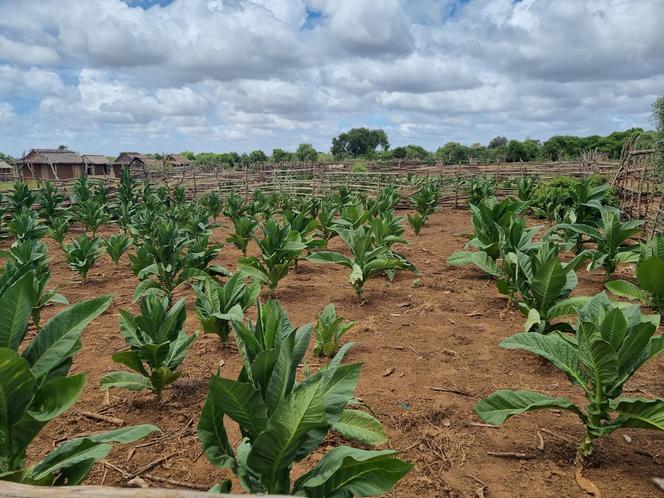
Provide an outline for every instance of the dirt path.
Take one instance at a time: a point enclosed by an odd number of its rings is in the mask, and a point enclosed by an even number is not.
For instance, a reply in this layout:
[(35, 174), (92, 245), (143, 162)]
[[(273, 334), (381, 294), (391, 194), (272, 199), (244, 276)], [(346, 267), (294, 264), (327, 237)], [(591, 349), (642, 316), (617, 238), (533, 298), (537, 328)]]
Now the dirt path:
[[(522, 328), (523, 318), (513, 310), (507, 310), (494, 285), (474, 270), (447, 267), (446, 256), (463, 247), (470, 224), (467, 211), (447, 211), (435, 214), (418, 238), (408, 229), (405, 236), (413, 242), (404, 252), (423, 271), (418, 284), (412, 274), (402, 273), (392, 284), (380, 278), (367, 283), (364, 306), (357, 303), (343, 268), (305, 262), (281, 283), (276, 295), (297, 325), (313, 320), (328, 302), (334, 302), (340, 315), (357, 321), (356, 327), (344, 337), (355, 344), (345, 361), (365, 363), (357, 393), (384, 424), (390, 437), (389, 447), (404, 450), (403, 457), (416, 465), (391, 496), (475, 496), (485, 482), (484, 496), (585, 496), (575, 483), (572, 462), (575, 447), (565, 439), (578, 440), (582, 428), (572, 415), (546, 411), (515, 418), (498, 429), (479, 426), (472, 406), (496, 388), (525, 388), (579, 400), (579, 394), (558, 371), (530, 354), (500, 349), (499, 341)], [(98, 381), (105, 372), (117, 369), (110, 356), (124, 347), (117, 323), (119, 308), (137, 309), (130, 302), (136, 282), (125, 257), (117, 273), (107, 256), (91, 273), (87, 287), (78, 285), (63, 259), (61, 250), (49, 240), (53, 280), (72, 302), (102, 294), (114, 294), (113, 306), (84, 333), (82, 351), (76, 358), (73, 372), (87, 372), (88, 382), (80, 402), (65, 415), (50, 423), (32, 447), (35, 458), (53, 447), (54, 443), (77, 435), (114, 428), (112, 424), (83, 417), (79, 411), (100, 412), (120, 418), (128, 424), (152, 423), (160, 426), (165, 433), (133, 448), (122, 447), (113, 451), (107, 461), (133, 472), (162, 456), (173, 455), (147, 472), (157, 476), (208, 487), (231, 474), (207, 463), (195, 433), (198, 417), (207, 389), (207, 380), (223, 361), (223, 374), (234, 378), (241, 365), (235, 348), (221, 348), (215, 336), (201, 336), (183, 364), (184, 376), (165, 396), (160, 406), (148, 394), (114, 390), (108, 407)], [(614, 434), (598, 446), (594, 467), (585, 472), (606, 496), (627, 497), (661, 496), (649, 479), (661, 474), (661, 459), (650, 457), (664, 452), (664, 434), (631, 430)], [(662, 359), (654, 361), (628, 385), (629, 395), (664, 395)], [(87, 484), (123, 485), (125, 481), (118, 472), (98, 464), (89, 477)], [(578, 293), (596, 293), (602, 289), (602, 275), (581, 273)], [(240, 252), (226, 245), (218, 261), (233, 270)], [(189, 290), (181, 294), (188, 296), (188, 332), (199, 329), (193, 310), (193, 293)], [(526, 461), (489, 456), (488, 452), (520, 452), (532, 457)], [(319, 454), (295, 467), (296, 474), (310, 467)], [(321, 360), (306, 356), (312, 370), (319, 368)], [(224, 241), (226, 229), (215, 230), (214, 239)], [(232, 441), (238, 441), (239, 432), (230, 430)], [(341, 243), (335, 239), (330, 248), (341, 249)], [(631, 444), (625, 441), (623, 434), (631, 436)]]

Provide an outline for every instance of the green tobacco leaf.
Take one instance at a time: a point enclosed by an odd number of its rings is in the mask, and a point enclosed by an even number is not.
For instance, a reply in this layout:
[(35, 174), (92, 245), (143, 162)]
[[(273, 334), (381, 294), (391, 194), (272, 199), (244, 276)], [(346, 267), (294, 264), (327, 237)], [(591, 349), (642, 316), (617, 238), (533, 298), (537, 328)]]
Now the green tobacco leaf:
[(532, 410), (554, 408), (564, 409), (575, 413), (583, 419), (584, 417), (580, 409), (569, 400), (563, 397), (551, 398), (542, 394), (535, 392), (523, 390), (518, 391), (504, 390), (498, 390), (482, 400), (475, 407), (475, 412), (483, 421), (492, 425), (500, 425), (506, 420), (512, 416), (527, 412)]
[(140, 282), (136, 287), (132, 297), (132, 302), (137, 302), (141, 298), (145, 296), (161, 290), (159, 285), (156, 281), (149, 279), (145, 279)]
[(155, 432), (161, 432), (160, 428), (154, 425), (148, 424), (140, 424), (138, 425), (125, 427), (86, 437), (85, 438), (97, 443), (118, 443), (125, 444), (134, 442), (147, 436)]
[(17, 351), (26, 333), (33, 306), (33, 292), (34, 272), (28, 272), (15, 282), (4, 292), (0, 298), (0, 347), (7, 347)]
[(616, 419), (615, 424), (620, 427), (626, 427), (650, 429), (664, 431), (664, 400), (658, 399), (649, 400), (635, 399), (627, 399), (623, 398), (616, 403), (612, 403), (615, 410), (619, 413), (619, 417)]
[(447, 263), (452, 266), (464, 266), (472, 263), (472, 256), (475, 252), (456, 252), (447, 258)]
[(46, 374), (66, 359), (80, 338), (81, 334), (88, 324), (104, 312), (112, 302), (112, 296), (104, 296), (94, 299), (80, 302), (59, 313), (46, 323), (40, 332), (21, 355), (30, 363), (33, 374), (38, 378)]
[(575, 314), (589, 302), (590, 297), (586, 296), (575, 296), (560, 301), (551, 307), (548, 312), (547, 317), (550, 320), (558, 317)]
[(224, 407), (219, 397), (215, 397), (209, 394), (201, 412), (198, 428), (198, 435), (202, 446), (208, 461), (214, 465), (221, 468), (227, 467), (232, 468), (236, 465), (233, 450), (228, 438), (224, 423)]
[(497, 277), (501, 277), (502, 273), (498, 267), (497, 263), (485, 252), (481, 251), (473, 253), (471, 260), (474, 264), (486, 273), (493, 276)]
[(0, 348), (0, 439), (5, 441), (0, 448), (0, 456), (10, 457), (6, 452), (11, 452), (6, 442), (11, 439), (12, 428), (22, 418), (32, 399), (35, 379), (30, 371), (28, 363), (22, 358), (18, 357), (14, 351), (8, 348)]
[[(102, 444), (96, 443), (86, 438), (72, 440), (62, 444), (49, 454), (41, 461), (30, 470), (30, 478), (38, 480), (47, 478), (51, 476), (55, 478), (57, 473), (65, 472), (71, 468), (76, 468), (85, 462), (89, 464), (84, 466), (85, 470), (89, 471), (91, 464), (106, 456), (113, 447), (109, 444)], [(78, 478), (70, 484), (76, 484), (85, 477), (86, 472), (76, 472)]]
[(258, 437), (253, 444), (247, 460), (248, 466), (263, 477), (263, 481), (267, 488), (268, 492), (275, 492), (281, 480), (281, 473), (291, 465), (300, 449), (301, 445), (312, 431), (324, 431), (328, 425), (324, 409), (323, 398), (319, 390), (320, 382), (311, 382), (297, 387), (287, 398), (281, 401), (268, 423), (267, 428)]
[(593, 383), (595, 389), (602, 389), (611, 384), (617, 378), (619, 364), (618, 355), (610, 343), (602, 337), (600, 333), (590, 324), (584, 322), (579, 325), (577, 334), (579, 349), (579, 358), (583, 363), (588, 371)]
[(264, 429), (267, 423), (267, 409), (259, 392), (252, 384), (239, 382), (216, 376), (210, 380), (209, 395), (215, 398), (214, 403), (223, 407), (224, 412), (241, 426), (243, 432), (248, 434), (255, 439)]
[(359, 410), (346, 409), (342, 413), (341, 418), (332, 426), (332, 430), (338, 433), (345, 438), (357, 441), (364, 444), (377, 445), (387, 442), (387, 437), (382, 426), (379, 421), (369, 414)]
[(559, 297), (567, 282), (567, 273), (562, 267), (560, 261), (556, 258), (550, 258), (535, 274), (531, 283), (531, 290), (537, 301), (538, 307), (540, 311), (547, 310), (554, 301)]
[(651, 256), (637, 265), (636, 274), (640, 287), (653, 294), (660, 294), (664, 293), (664, 259), (655, 256)]
[(331, 251), (320, 251), (311, 254), (304, 259), (314, 262), (323, 263), (331, 263), (342, 264), (348, 267), (352, 267), (352, 261), (347, 257), (339, 253)]
[(297, 480), (292, 491), (293, 493), (304, 492), (308, 497), (315, 498), (365, 496), (381, 495), (392, 489), (396, 482), (410, 471), (413, 465), (395, 458), (396, 452), (391, 450), (377, 451), (369, 451), (342, 446), (333, 449), (324, 456), (314, 469), (307, 473)]
[(586, 383), (579, 365), (577, 349), (568, 341), (560, 335), (556, 333), (547, 335), (527, 333), (519, 333), (504, 340), (500, 343), (501, 347), (509, 349), (520, 349), (528, 351), (543, 357), (547, 359), (569, 376), (574, 382), (585, 388)]
[(632, 283), (624, 280), (609, 281), (605, 285), (608, 290), (615, 295), (626, 298), (631, 299), (645, 300), (647, 296), (645, 294), (639, 287)]
[(40, 422), (45, 422), (51, 420), (66, 411), (76, 402), (82, 391), (86, 381), (86, 377), (83, 373), (68, 377), (58, 377), (47, 382), (39, 388), (35, 394), (32, 404), (32, 408), (28, 412), (31, 417)]
[(535, 308), (531, 308), (528, 312), (527, 318), (524, 327), (524, 332), (529, 332), (533, 326), (541, 323), (541, 318), (539, 312)]
[(145, 389), (152, 390), (152, 385), (149, 379), (142, 375), (135, 373), (118, 371), (109, 373), (103, 376), (101, 380), (101, 389), (105, 390), (114, 387), (124, 388), (133, 391), (137, 391)]

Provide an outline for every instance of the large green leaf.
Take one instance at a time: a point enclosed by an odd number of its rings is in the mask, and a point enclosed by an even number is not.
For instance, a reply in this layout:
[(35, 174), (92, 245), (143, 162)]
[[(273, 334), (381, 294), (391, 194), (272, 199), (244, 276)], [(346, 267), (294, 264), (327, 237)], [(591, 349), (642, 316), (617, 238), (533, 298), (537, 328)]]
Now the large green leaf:
[(623, 312), (618, 308), (614, 308), (608, 312), (599, 325), (599, 330), (603, 339), (609, 343), (614, 350), (619, 350), (627, 333), (627, 323)]
[(619, 361), (617, 352), (608, 341), (604, 339), (599, 331), (591, 324), (584, 322), (578, 326), (577, 334), (579, 357), (580, 361), (584, 364), (592, 380), (595, 391), (603, 390), (615, 380), (618, 374)]
[(486, 252), (481, 251), (473, 253), (471, 259), (472, 263), (473, 263), (487, 274), (497, 277), (501, 277), (502, 273), (498, 267), (494, 259), (492, 259)]
[(31, 479), (39, 480), (51, 477), (55, 478), (57, 474), (66, 472), (70, 468), (74, 468), (78, 469), (84, 462), (88, 464), (82, 466), (86, 472), (77, 471), (76, 474), (77, 479), (73, 480), (72, 485), (83, 479), (93, 463), (106, 456), (113, 447), (109, 444), (104, 444), (96, 443), (86, 438), (82, 438), (67, 442), (58, 447), (30, 470), (29, 474)]
[(45, 422), (51, 420), (66, 411), (76, 402), (82, 391), (86, 381), (86, 376), (83, 374), (66, 377), (57, 377), (47, 382), (40, 387), (35, 394), (30, 410), (28, 412), (31, 417), (40, 422)]
[(639, 287), (632, 283), (624, 280), (616, 280), (605, 283), (606, 288), (612, 293), (617, 296), (624, 297), (630, 299), (646, 300), (646, 295)]
[(12, 440), (12, 430), (23, 416), (32, 401), (35, 379), (30, 371), (28, 363), (22, 358), (18, 357), (12, 349), (6, 348), (0, 348), (0, 442), (0, 460), (8, 460), (12, 454), (8, 442)]
[(550, 258), (535, 274), (531, 283), (531, 289), (534, 297), (536, 298), (538, 309), (541, 313), (546, 311), (555, 300), (559, 297), (567, 282), (567, 273), (563, 268), (560, 262), (557, 258)]
[(105, 390), (115, 387), (123, 388), (134, 391), (137, 391), (145, 389), (152, 390), (152, 385), (148, 377), (146, 377), (137, 373), (117, 371), (119, 372), (112, 372), (104, 375), (101, 380), (101, 389)]
[(547, 318), (550, 320), (558, 317), (575, 314), (589, 302), (590, 297), (586, 296), (575, 296), (560, 301), (552, 306), (547, 313)]
[(475, 252), (456, 252), (447, 258), (447, 263), (452, 266), (464, 266), (472, 263), (472, 256)]
[(206, 401), (201, 412), (198, 428), (198, 435), (207, 459), (214, 465), (221, 468), (235, 466), (235, 460), (234, 455), (224, 424), (224, 408), (221, 398), (208, 394)]
[(322, 431), (328, 427), (322, 395), (319, 391), (320, 382), (311, 382), (296, 387), (288, 397), (281, 401), (269, 421), (266, 429), (258, 437), (252, 446), (247, 462), (249, 467), (261, 475), (268, 492), (285, 492), (278, 487), (282, 482), (282, 472), (290, 466), (311, 431)]
[(221, 406), (226, 414), (240, 425), (244, 434), (255, 438), (264, 430), (267, 423), (267, 408), (258, 390), (252, 384), (235, 381), (216, 376), (210, 380), (209, 395), (213, 397), (216, 405)]
[(332, 426), (332, 430), (338, 433), (345, 438), (357, 441), (364, 444), (375, 445), (382, 444), (387, 441), (387, 437), (382, 426), (379, 421), (369, 414), (363, 411), (347, 409), (342, 412), (341, 418)]
[(45, 375), (53, 368), (63, 362), (79, 340), (81, 334), (88, 324), (104, 312), (112, 301), (112, 296), (103, 296), (98, 298), (80, 302), (59, 313), (48, 321), (23, 353), (23, 357), (30, 363), (33, 374), (38, 378)]
[(294, 493), (303, 493), (312, 498), (342, 498), (356, 496), (370, 496), (381, 495), (389, 491), (396, 483), (400, 479), (408, 473), (413, 465), (395, 458), (396, 452), (391, 450), (377, 451), (370, 451), (342, 446), (333, 449), (324, 456), (314, 469), (307, 473), (297, 480), (292, 491)]
[(482, 400), (475, 407), (475, 411), (480, 418), (491, 425), (500, 425), (506, 420), (512, 416), (527, 412), (533, 410), (555, 408), (566, 410), (576, 413), (580, 418), (584, 419), (584, 416), (580, 409), (569, 400), (563, 397), (551, 398), (542, 394), (535, 392), (523, 390), (516, 391), (506, 390), (498, 390)]
[(140, 424), (138, 425), (125, 427), (86, 437), (88, 439), (97, 443), (118, 443), (125, 444), (137, 441), (155, 432), (161, 432), (160, 428), (154, 425), (148, 424)]
[(34, 305), (33, 298), (34, 272), (29, 272), (14, 283), (4, 292), (0, 298), (0, 347), (7, 347), (17, 351), (26, 333), (30, 316)]
[(664, 259), (655, 256), (651, 256), (637, 265), (636, 274), (640, 287), (651, 293), (664, 294)]
[(647, 400), (639, 399), (628, 399), (624, 398), (613, 404), (613, 408), (619, 413), (619, 417), (616, 419), (615, 424), (620, 427), (628, 427), (650, 429), (664, 431), (664, 400), (660, 399)]
[(304, 259), (314, 262), (323, 263), (332, 263), (341, 264), (350, 268), (352, 267), (352, 261), (347, 257), (339, 253), (331, 251), (320, 251), (311, 254)]
[(554, 365), (565, 373), (576, 383), (585, 388), (586, 386), (582, 371), (580, 369), (577, 349), (568, 341), (560, 335), (556, 333), (547, 335), (528, 333), (518, 333), (504, 340), (500, 343), (501, 347), (509, 349), (520, 349), (528, 351), (543, 357), (551, 361)]

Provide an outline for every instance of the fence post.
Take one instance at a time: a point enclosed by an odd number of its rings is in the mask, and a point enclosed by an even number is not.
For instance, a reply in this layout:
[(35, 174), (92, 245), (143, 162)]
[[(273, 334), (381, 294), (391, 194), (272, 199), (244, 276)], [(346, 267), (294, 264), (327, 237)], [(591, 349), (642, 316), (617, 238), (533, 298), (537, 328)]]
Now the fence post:
[(248, 194), (248, 165), (245, 165), (245, 175), (244, 177), (245, 189), (244, 195), (245, 193), (245, 201), (249, 199)]
[(458, 202), (459, 184), (460, 164), (458, 164), (455, 171), (455, 193), (454, 208), (458, 210)]

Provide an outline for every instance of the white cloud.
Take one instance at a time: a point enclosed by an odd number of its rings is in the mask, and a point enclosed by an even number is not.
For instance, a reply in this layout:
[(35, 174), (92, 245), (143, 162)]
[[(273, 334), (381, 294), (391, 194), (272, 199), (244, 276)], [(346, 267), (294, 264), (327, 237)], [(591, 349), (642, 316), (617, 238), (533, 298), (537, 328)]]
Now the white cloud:
[[(33, 146), (46, 146), (63, 141), (82, 150), (116, 153), (119, 149), (159, 150), (245, 150), (283, 146), (293, 148), (305, 141), (327, 150), (332, 136), (351, 126), (385, 126), (392, 144), (418, 143), (433, 149), (448, 141), (484, 142), (496, 135), (545, 138), (554, 133), (607, 133), (617, 128), (638, 125), (647, 127), (650, 104), (664, 86), (664, 31), (660, 27), (662, 0), (475, 0), (464, 3), (453, 0), (175, 0), (162, 7), (149, 0), (0, 0), (0, 131), (14, 154)], [(308, 12), (317, 11), (315, 24), (306, 23)]]

